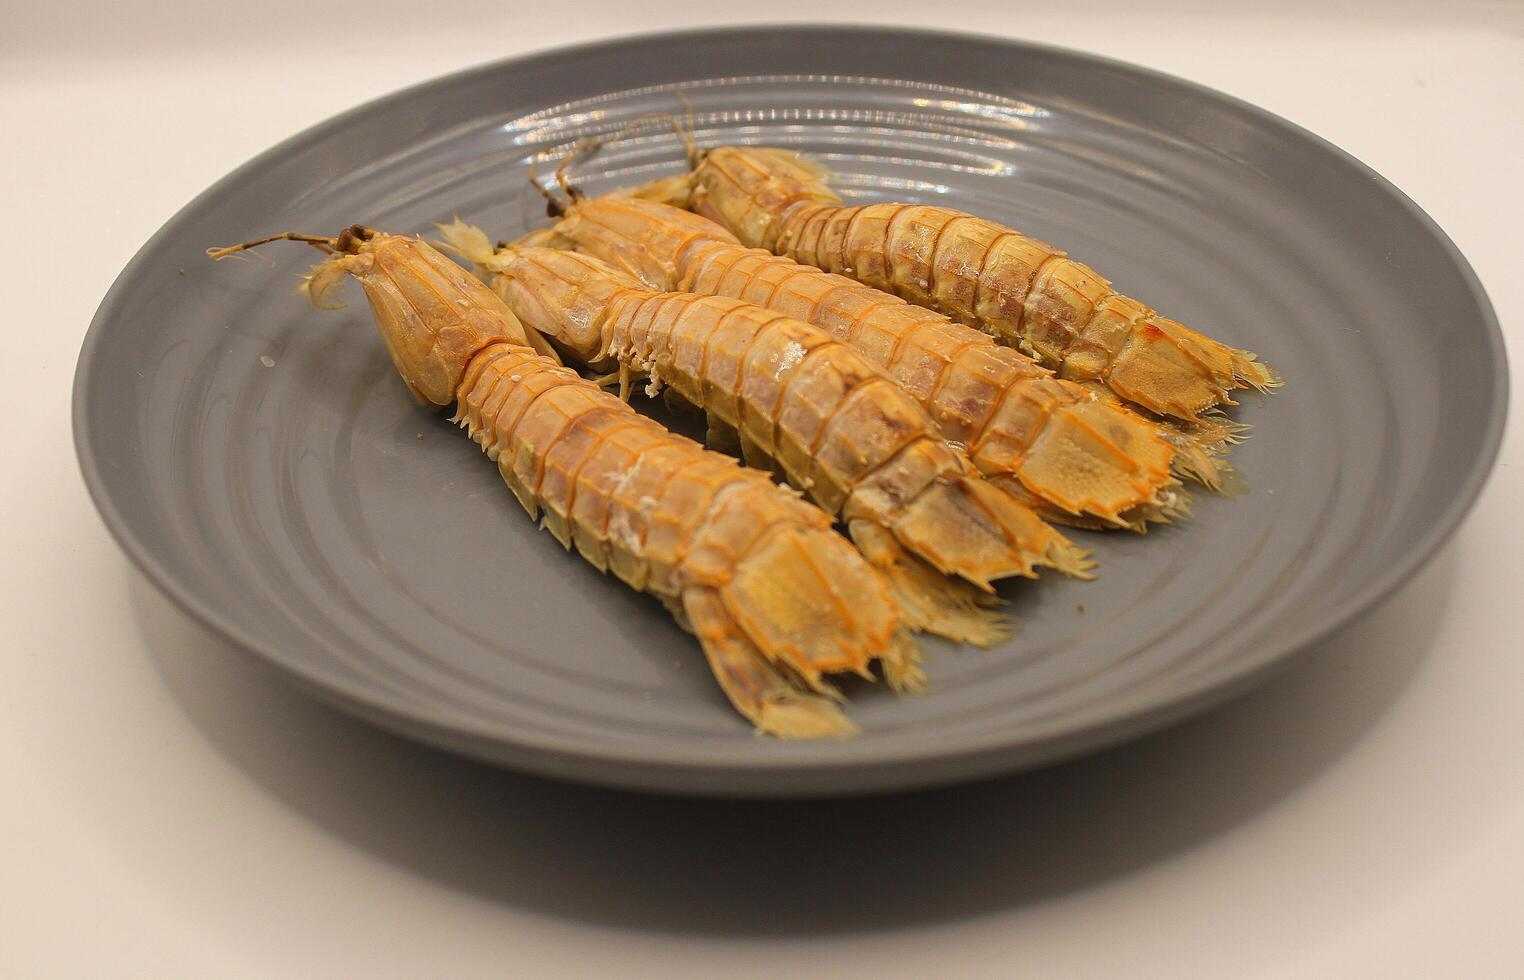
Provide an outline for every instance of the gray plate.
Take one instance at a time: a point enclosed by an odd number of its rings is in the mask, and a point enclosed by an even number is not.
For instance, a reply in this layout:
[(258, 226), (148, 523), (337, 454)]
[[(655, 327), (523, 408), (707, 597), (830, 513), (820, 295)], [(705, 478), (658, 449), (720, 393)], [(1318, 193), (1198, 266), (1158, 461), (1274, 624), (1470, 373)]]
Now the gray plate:
[[(1137, 734), (1223, 699), (1388, 593), (1447, 538), (1477, 494), (1499, 445), (1507, 391), (1502, 339), (1484, 293), (1455, 247), (1415, 205), (1371, 171), (1320, 139), (1250, 106), (1179, 80), (1077, 53), (969, 37), (875, 30), (763, 29), (640, 38), (543, 54), (455, 75), (364, 106), (270, 150), (195, 199), (140, 251), (106, 297), (84, 343), (75, 388), (75, 433), (86, 481), (113, 534), (150, 577), (185, 609), (339, 704), (384, 726), (494, 762), (584, 781), (704, 794), (833, 794), (949, 782), (1034, 765)], [(989, 652), (926, 643), (932, 693), (906, 700), (865, 684), (850, 691), (862, 738), (824, 745), (756, 739), (720, 698), (693, 643), (654, 602), (597, 573), (530, 524), (476, 448), (446, 422), (417, 408), (397, 381), (361, 302), (338, 314), (309, 311), (288, 289), (312, 253), (282, 245), (242, 263), (210, 264), (202, 249), (286, 228), (329, 233), (355, 221), (412, 233), (457, 213), (505, 237), (542, 224), (543, 207), (524, 182), (526, 159), (653, 110), (672, 111), (685, 92), (702, 117), (701, 140), (789, 145), (823, 156), (852, 200), (931, 200), (987, 215), (1064, 246), (1132, 294), (1220, 339), (1258, 351), (1289, 378), (1285, 391), (1237, 410), (1256, 432), (1235, 456), (1253, 491), (1240, 499), (1200, 499), (1194, 522), (1141, 537), (1090, 535), (1103, 575), (1091, 584), (1049, 578), (1008, 589), (1023, 626), (1016, 640)], [(680, 152), (670, 133), (652, 133), (603, 152), (580, 169), (579, 182), (594, 192), (676, 170)]]

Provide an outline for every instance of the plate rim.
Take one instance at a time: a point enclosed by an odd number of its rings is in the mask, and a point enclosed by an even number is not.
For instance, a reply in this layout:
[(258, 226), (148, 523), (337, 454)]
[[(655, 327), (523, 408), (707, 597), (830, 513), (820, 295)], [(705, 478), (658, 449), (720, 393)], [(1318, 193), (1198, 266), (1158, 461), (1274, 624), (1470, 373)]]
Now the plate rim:
[[(768, 24), (629, 34), (541, 49), (450, 72), (368, 100), (279, 141), (220, 178), (176, 211), (134, 254), (107, 290), (86, 332), (76, 364), (71, 400), (71, 425), (78, 463), (90, 497), (117, 545), (158, 590), (205, 628), (279, 669), (313, 693), (380, 725), (478, 758), (563, 779), (626, 787), (730, 795), (831, 795), (933, 786), (1026, 769), (1132, 738), (1224, 702), (1289, 662), (1313, 643), (1361, 617), (1425, 566), (1468, 514), (1495, 468), (1506, 426), (1510, 384), (1505, 341), (1495, 310), (1469, 261), (1433, 218), (1394, 184), (1342, 148), (1283, 117), (1220, 90), (1144, 66), (1059, 45), (945, 30), (829, 24)], [(205, 204), (272, 161), (325, 138), (353, 120), (476, 78), (540, 62), (593, 55), (661, 40), (671, 43), (703, 42), (717, 38), (784, 38), (804, 34), (835, 41), (922, 38), (992, 47), (1012, 57), (1036, 54), (1170, 86), (1225, 104), (1311, 145), (1367, 177), (1438, 243), (1470, 292), (1491, 363), (1491, 398), (1479, 452), (1441, 511), (1400, 558), (1366, 580), (1342, 605), (1254, 647), (1238, 658), (1161, 695), (1145, 685), (1120, 692), (1102, 708), (1062, 716), (1016, 740), (990, 732), (955, 747), (903, 747), (867, 759), (814, 756), (739, 759), (669, 747), (660, 751), (547, 733), (532, 726), (488, 725), (434, 712), (372, 687), (359, 691), (301, 657), (244, 629), (211, 603), (198, 600), (181, 577), (135, 531), (111, 496), (87, 422), (99, 349), (138, 270)], [(949, 776), (905, 767), (945, 761)], [(839, 791), (824, 781), (833, 774), (845, 781)], [(492, 743), (496, 753), (462, 739)], [(791, 775), (809, 789), (786, 782)]]

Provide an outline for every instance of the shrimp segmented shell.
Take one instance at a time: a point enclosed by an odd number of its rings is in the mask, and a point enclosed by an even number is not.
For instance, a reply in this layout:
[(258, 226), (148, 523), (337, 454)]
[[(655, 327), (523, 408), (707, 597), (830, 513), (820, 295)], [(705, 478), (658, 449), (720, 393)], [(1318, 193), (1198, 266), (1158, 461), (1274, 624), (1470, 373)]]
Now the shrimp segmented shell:
[[(555, 249), (510, 247), (472, 259), (496, 273), (494, 283), (516, 314), (594, 371), (615, 365), (647, 374), (708, 414), (711, 429), (724, 443), (737, 444), (747, 461), (778, 468), (794, 486), (844, 523), (850, 536), (885, 574), (914, 626), (981, 644), (1005, 635), (983, 604), (993, 579), (1034, 575), (1039, 566), (1085, 575), (1091, 565), (1085, 555), (1017, 498), (985, 481), (961, 453), (947, 445), (916, 401), (849, 347), (807, 323), (731, 298), (657, 291), (589, 256)], [(476, 237), (458, 228), (444, 230), (463, 252)], [(918, 562), (955, 579), (942, 579), (915, 571)]]
[(1280, 377), (1252, 353), (1221, 344), (1113, 290), (1106, 278), (1052, 246), (1007, 227), (953, 209), (913, 204), (875, 204), (847, 207), (826, 183), (824, 171), (805, 157), (780, 149), (730, 146), (707, 150), (689, 175), (657, 181), (639, 193), (693, 210), (732, 231), (742, 242), (853, 279), (982, 330), (1056, 370), (1062, 378), (1104, 389), (1123, 401), (1193, 424), (1216, 407), (1233, 405), (1232, 390), (1249, 388), (1265, 391), (1280, 385)]
[(743, 244), (713, 221), (659, 202), (619, 193), (569, 202), (550, 236), (626, 270), (651, 287), (738, 298), (805, 320), (849, 345), (902, 386), (934, 420), (944, 438), (963, 446), (985, 477), (1022, 494), (1047, 519), (1080, 526), (1145, 528), (1147, 522), (1178, 518), (1189, 503), (1176, 475), (1219, 489), (1229, 468), (1204, 448), (1066, 381), (984, 334), (881, 291)]
[[(764, 733), (791, 738), (839, 737), (854, 732), (826, 675), (847, 672), (868, 675), (874, 662), (897, 690), (917, 690), (925, 680), (903, 615), (884, 580), (845, 539), (831, 530), (829, 517), (761, 474), (671, 432), (535, 349), (530, 334), (496, 293), (420, 239), (388, 235), (357, 226), (334, 238), (286, 235), (330, 253), (307, 280), (307, 294), (318, 305), (345, 275), (360, 280), (387, 349), (409, 390), (425, 405), (456, 407), (455, 419), (486, 452), (526, 511), (593, 565), (660, 599), (697, 637), (719, 685), (736, 709)], [(208, 251), (219, 259), (237, 248)]]

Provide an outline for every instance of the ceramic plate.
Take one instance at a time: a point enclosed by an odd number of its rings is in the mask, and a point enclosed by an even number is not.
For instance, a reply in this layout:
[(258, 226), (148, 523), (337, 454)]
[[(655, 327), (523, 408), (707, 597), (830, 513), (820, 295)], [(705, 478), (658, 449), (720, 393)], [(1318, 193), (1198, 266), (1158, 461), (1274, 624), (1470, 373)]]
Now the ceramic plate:
[[(1507, 390), (1501, 337), (1484, 293), (1455, 247), (1422, 211), (1369, 169), (1315, 136), (1253, 107), (1178, 79), (1072, 52), (972, 37), (881, 30), (772, 28), (644, 37), (540, 54), (454, 75), (366, 105), (285, 142), (225, 178), (176, 215), (126, 267), (93, 320), (77, 371), (74, 423), (84, 475), (107, 523), (133, 561), (186, 610), (327, 698), (388, 728), (501, 764), (577, 780), (695, 794), (836, 794), (950, 782), (1038, 764), (1132, 736), (1225, 699), (1390, 592), (1447, 538), (1475, 497), (1499, 446)], [(505, 238), (544, 224), (544, 204), (526, 184), (526, 162), (650, 112), (680, 112), (679, 92), (693, 103), (702, 142), (793, 146), (824, 159), (850, 201), (919, 200), (974, 211), (1060, 245), (1151, 305), (1228, 343), (1256, 351), (1287, 376), (1286, 388), (1235, 410), (1254, 436), (1233, 455), (1251, 490), (1237, 499), (1198, 497), (1194, 521), (1141, 536), (1082, 534), (1102, 564), (1095, 583), (1045, 578), (1005, 589), (1021, 625), (1015, 640), (988, 652), (926, 641), (931, 693), (906, 700), (864, 683), (850, 691), (861, 738), (818, 745), (756, 738), (719, 695), (695, 644), (655, 602), (596, 572), (527, 519), (477, 448), (442, 418), (419, 409), (398, 382), (358, 293), (340, 314), (311, 311), (288, 288), (315, 256), (296, 246), (273, 247), (242, 262), (210, 263), (203, 249), (288, 228), (330, 234), (353, 222), (419, 234), (455, 213)], [(654, 129), (601, 152), (578, 168), (578, 183), (594, 193), (679, 170), (681, 151), (672, 133)]]

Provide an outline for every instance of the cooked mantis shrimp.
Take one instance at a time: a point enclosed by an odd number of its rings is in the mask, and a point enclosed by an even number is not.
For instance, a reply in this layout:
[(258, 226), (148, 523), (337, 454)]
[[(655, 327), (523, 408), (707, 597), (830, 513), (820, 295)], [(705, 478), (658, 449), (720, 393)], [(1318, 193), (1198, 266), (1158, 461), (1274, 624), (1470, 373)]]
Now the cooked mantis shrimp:
[(748, 248), (715, 222), (663, 203), (619, 194), (590, 198), (568, 193), (566, 200), (552, 198), (561, 220), (538, 239), (580, 249), (640, 278), (648, 287), (735, 297), (805, 320), (850, 345), (909, 392), (936, 423), (943, 437), (965, 446), (973, 463), (991, 480), (1022, 494), (1046, 518), (1069, 525), (1143, 528), (1148, 520), (1167, 520), (1182, 513), (1187, 501), (1172, 470), (1220, 490), (1231, 468), (1191, 440), (1098, 398), (1078, 385), (1058, 380), (1029, 358), (983, 334), (876, 289), (760, 249)]
[(1195, 423), (1217, 406), (1236, 404), (1229, 393), (1238, 389), (1268, 390), (1281, 384), (1278, 375), (1251, 353), (1216, 342), (1113, 290), (1108, 280), (1051, 245), (977, 216), (942, 207), (894, 203), (847, 207), (827, 185), (823, 168), (792, 152), (776, 149), (729, 146), (693, 154), (692, 173), (654, 182), (639, 193), (693, 210), (723, 225), (743, 242), (885, 291), (979, 329), (1056, 370), (1062, 378), (1085, 384), (1158, 414)]
[(869, 560), (884, 572), (911, 625), (975, 643), (989, 643), (1003, 636), (1003, 625), (981, 602), (997, 578), (1034, 575), (1040, 565), (1079, 575), (1091, 567), (1083, 553), (1020, 501), (982, 479), (963, 454), (949, 447), (914, 400), (854, 351), (814, 326), (735, 299), (647, 290), (640, 281), (583, 254), (542, 247), (493, 249), (482, 232), (459, 223), (444, 229), (452, 245), (495, 276), (494, 283), (517, 316), (591, 369), (639, 370), (708, 414), (713, 443), (737, 447), (749, 462), (774, 466), (821, 508), (838, 517)]
[(868, 675), (875, 661), (894, 689), (916, 690), (924, 681), (906, 623), (883, 578), (831, 526), (830, 517), (767, 478), (666, 429), (533, 348), (531, 335), (494, 292), (425, 242), (354, 226), (335, 237), (286, 234), (208, 253), (215, 259), (278, 238), (303, 241), (328, 254), (303, 284), (309, 299), (321, 307), (345, 275), (360, 280), (388, 352), (408, 389), (426, 406), (455, 406), (455, 419), (487, 453), (520, 503), (564, 545), (633, 588), (656, 595), (697, 638), (721, 688), (736, 709), (764, 733), (791, 738), (837, 737), (854, 732), (827, 674), (846, 672)]

